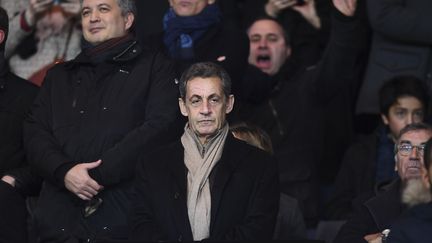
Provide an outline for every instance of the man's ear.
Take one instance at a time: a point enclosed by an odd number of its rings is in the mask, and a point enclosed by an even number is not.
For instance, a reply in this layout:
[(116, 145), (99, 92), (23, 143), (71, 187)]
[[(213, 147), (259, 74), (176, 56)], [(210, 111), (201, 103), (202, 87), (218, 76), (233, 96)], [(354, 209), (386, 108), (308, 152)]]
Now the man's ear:
[[(396, 153), (394, 157), (395, 163), (394, 171), (398, 171), (397, 167), (398, 159), (397, 161), (397, 156)], [(394, 152), (397, 153), (397, 152), (398, 151)]]
[(188, 117), (188, 114), (184, 100), (181, 98), (178, 99), (179, 103), (179, 107), (182, 115), (186, 117)]
[(128, 30), (130, 29), (134, 21), (134, 16), (135, 18), (134, 14), (133, 14), (129, 12), (125, 17), (126, 19), (125, 25), (125, 29)]
[(1, 30), (0, 28), (0, 45), (3, 44), (3, 43), (5, 39), (5, 35), (6, 37), (4, 30)]
[(227, 99), (226, 106), (226, 114), (228, 114), (232, 111), (234, 103), (235, 100), (234, 95), (231, 94)]
[(286, 50), (286, 56), (288, 59), (291, 55), (292, 53), (292, 49), (289, 45)]
[(387, 125), (389, 124), (389, 121), (386, 115), (385, 114), (381, 114), (381, 118), (384, 124)]

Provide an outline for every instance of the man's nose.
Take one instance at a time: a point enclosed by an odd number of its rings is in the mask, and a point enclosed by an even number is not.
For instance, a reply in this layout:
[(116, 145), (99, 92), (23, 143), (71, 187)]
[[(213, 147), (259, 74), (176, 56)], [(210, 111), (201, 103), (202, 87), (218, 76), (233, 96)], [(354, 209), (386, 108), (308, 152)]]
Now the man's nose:
[(209, 106), (210, 106), (210, 103), (206, 101), (203, 101), (200, 107), (200, 113), (203, 114), (209, 114), (211, 110)]
[(259, 48), (267, 48), (267, 40), (263, 39), (262, 38), (259, 42)]
[(406, 122), (405, 120), (406, 124), (407, 125), (414, 123), (413, 122), (413, 115), (411, 114), (406, 117)]
[(410, 153), (410, 157), (413, 158), (418, 158), (420, 157), (420, 153), (419, 152), (418, 147), (413, 147)]
[(93, 22), (98, 22), (100, 19), (99, 13), (96, 11), (92, 11), (91, 15), (90, 16), (90, 21)]

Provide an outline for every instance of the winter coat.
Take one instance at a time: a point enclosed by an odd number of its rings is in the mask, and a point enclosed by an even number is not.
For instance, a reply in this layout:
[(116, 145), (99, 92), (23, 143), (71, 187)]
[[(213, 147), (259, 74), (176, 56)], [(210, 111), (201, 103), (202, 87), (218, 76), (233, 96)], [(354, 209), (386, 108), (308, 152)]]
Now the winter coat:
[[(177, 90), (171, 65), (160, 53), (153, 53), (140, 47), (134, 40), (119, 45), (106, 51), (109, 58), (97, 64), (92, 62), (92, 56), (87, 56), (84, 51), (75, 59), (69, 62), (57, 65), (48, 72), (45, 82), (25, 124), (25, 139), (29, 160), (35, 171), (45, 179), (35, 214), (35, 224), (42, 240), (53, 239), (57, 241), (65, 240), (71, 237), (82, 239), (90, 239), (112, 234), (126, 225), (126, 216), (129, 205), (130, 182), (134, 175), (135, 166), (139, 152), (152, 150), (173, 135), (169, 129), (177, 116)], [(87, 204), (65, 188), (64, 178), (68, 170), (80, 163), (93, 162), (102, 159), (101, 166), (89, 171), (90, 176), (105, 188), (97, 196), (103, 200), (97, 211), (88, 217), (84, 217), (83, 211)]]

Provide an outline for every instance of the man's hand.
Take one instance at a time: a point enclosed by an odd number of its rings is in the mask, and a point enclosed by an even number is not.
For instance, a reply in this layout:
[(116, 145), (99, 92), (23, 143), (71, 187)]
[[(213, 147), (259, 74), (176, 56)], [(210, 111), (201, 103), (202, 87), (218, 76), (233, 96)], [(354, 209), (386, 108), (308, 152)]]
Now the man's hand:
[(265, 6), (265, 10), (268, 15), (272, 17), (277, 17), (281, 11), (285, 9), (290, 8), (298, 12), (313, 26), (318, 30), (321, 26), (321, 22), (316, 10), (315, 5), (315, 0), (304, 0), (304, 4), (301, 5), (297, 5), (297, 0), (269, 0)]
[(64, 179), (65, 187), (80, 198), (84, 200), (91, 200), (97, 193), (104, 188), (100, 185), (94, 180), (89, 176), (88, 170), (98, 167), (102, 161), (100, 160), (94, 162), (88, 163), (84, 163), (78, 164), (71, 168), (66, 174)]
[(370, 234), (365, 236), (364, 239), (369, 243), (380, 243), (382, 242), (381, 239), (382, 234), (380, 233), (376, 233), (374, 234)]
[(316, 10), (315, 4), (315, 0), (305, 0), (303, 5), (296, 5), (292, 6), (292, 9), (300, 13), (311, 25), (317, 29), (321, 29), (321, 21)]
[(48, 10), (52, 5), (53, 4), (53, 0), (29, 0), (29, 6), (26, 10), (25, 13), (25, 17), (26, 21), (30, 26), (34, 26), (36, 21), (36, 16), (41, 13)]
[(73, 16), (78, 15), (80, 12), (81, 8), (79, 0), (69, 0), (60, 3), (61, 8), (67, 13)]
[(281, 11), (296, 4), (296, 0), (268, 0), (267, 4), (265, 6), (265, 10), (268, 15), (272, 17), (277, 17), (280, 12)]
[(7, 175), (6, 175), (2, 177), (1, 180), (7, 183), (13, 187), (15, 187), (15, 178), (11, 176)]
[(333, 4), (337, 10), (346, 16), (350, 17), (354, 16), (357, 6), (357, 0), (333, 0)]

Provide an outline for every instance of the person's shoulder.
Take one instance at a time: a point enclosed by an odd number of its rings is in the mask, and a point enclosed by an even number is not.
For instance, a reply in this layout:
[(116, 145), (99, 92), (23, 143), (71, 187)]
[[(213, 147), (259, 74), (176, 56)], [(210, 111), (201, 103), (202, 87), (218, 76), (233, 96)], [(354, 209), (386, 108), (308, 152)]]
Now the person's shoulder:
[(38, 86), (34, 84), (29, 81), (18, 76), (11, 72), (8, 72), (7, 76), (6, 77), (8, 84), (8, 85), (19, 88), (19, 89), (23, 90), (27, 90), (30, 92), (37, 92), (38, 90)]
[(227, 139), (227, 143), (225, 145), (230, 152), (228, 153), (235, 153), (245, 164), (246, 162), (248, 167), (257, 167), (262, 168), (276, 166), (276, 160), (274, 156), (269, 153), (250, 144), (242, 140), (240, 140), (230, 135)]
[(176, 140), (176, 141), (166, 144), (160, 146), (155, 149), (149, 151), (143, 148), (143, 152), (139, 155), (139, 163), (146, 167), (151, 167), (156, 169), (158, 167), (165, 167), (168, 163), (172, 162), (172, 158), (177, 158), (183, 159), (183, 156), (178, 157), (178, 155), (183, 155), (183, 148), (181, 144), (180, 140)]

